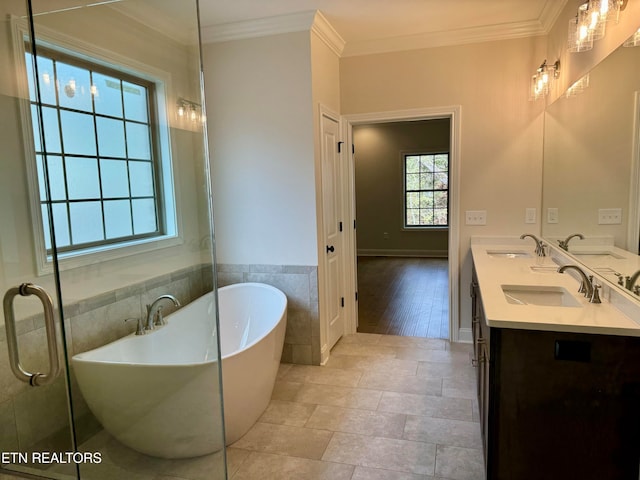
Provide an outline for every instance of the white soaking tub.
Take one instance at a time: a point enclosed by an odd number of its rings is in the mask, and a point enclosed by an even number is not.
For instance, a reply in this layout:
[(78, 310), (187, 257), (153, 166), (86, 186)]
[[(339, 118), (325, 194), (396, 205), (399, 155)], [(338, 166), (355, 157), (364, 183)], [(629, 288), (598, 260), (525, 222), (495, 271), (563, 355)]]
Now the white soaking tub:
[[(72, 363), (80, 389), (90, 409), (110, 434), (130, 448), (149, 455), (166, 458), (184, 458), (208, 454), (221, 449), (221, 435), (216, 333), (213, 320), (215, 305), (213, 293), (209, 293), (166, 317), (167, 324), (143, 335), (131, 335), (99, 348), (73, 356)], [(281, 291), (268, 285), (255, 283), (243, 283), (220, 288), (218, 294), (226, 443), (232, 443), (241, 437), (257, 420), (269, 403), (281, 357), (286, 326), (287, 298)]]

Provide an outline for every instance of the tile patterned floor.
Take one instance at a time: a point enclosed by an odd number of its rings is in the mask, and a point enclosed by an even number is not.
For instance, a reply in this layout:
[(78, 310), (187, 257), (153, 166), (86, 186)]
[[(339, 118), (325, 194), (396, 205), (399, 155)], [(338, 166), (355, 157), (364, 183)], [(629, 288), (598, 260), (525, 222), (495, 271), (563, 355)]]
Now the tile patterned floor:
[[(282, 364), (270, 404), (256, 425), (242, 438), (226, 450), (229, 480), (481, 480), (484, 476), (477, 408), (475, 371), (470, 365), (470, 345), (450, 344), (446, 340), (360, 333), (341, 338), (325, 367)], [(126, 448), (104, 431), (82, 446), (85, 451), (102, 451), (104, 462), (100, 465), (82, 467), (82, 477), (91, 480), (217, 480), (221, 477), (223, 456), (219, 453), (193, 459), (177, 460), (154, 459)], [(0, 480), (15, 480), (13, 476), (0, 474)]]
[(475, 371), (470, 364), (470, 347), (436, 339), (359, 333), (342, 338), (332, 352), (329, 362), (323, 367), (282, 364), (270, 405), (257, 423), (247, 434), (228, 449), (228, 468), (230, 480), (446, 480), (482, 480), (484, 475), (476, 397)]

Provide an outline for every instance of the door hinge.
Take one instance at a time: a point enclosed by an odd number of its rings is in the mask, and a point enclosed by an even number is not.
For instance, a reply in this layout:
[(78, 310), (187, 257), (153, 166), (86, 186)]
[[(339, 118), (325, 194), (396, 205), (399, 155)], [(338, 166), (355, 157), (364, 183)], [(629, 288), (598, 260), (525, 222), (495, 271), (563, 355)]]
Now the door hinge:
[(352, 154), (355, 154), (355, 146), (356, 145), (352, 144)]
[(339, 223), (339, 231), (342, 232), (343, 230), (343, 223), (341, 220)]
[(356, 228), (356, 221), (354, 218), (353, 225), (354, 231)]
[(341, 153), (341, 148), (343, 143), (344, 143), (343, 141), (339, 141), (338, 144), (338, 153)]
[(355, 300), (357, 303), (358, 299), (358, 293), (356, 290), (355, 295)]
[(344, 297), (341, 297), (341, 307), (344, 307), (345, 305), (345, 301)]

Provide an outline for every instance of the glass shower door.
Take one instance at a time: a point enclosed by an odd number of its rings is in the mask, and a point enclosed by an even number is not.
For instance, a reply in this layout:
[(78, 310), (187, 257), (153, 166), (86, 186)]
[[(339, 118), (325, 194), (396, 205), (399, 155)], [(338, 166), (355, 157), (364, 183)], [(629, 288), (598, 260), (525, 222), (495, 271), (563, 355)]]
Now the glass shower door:
[[(11, 57), (18, 71), (13, 122), (17, 119), (16, 136), (25, 135), (15, 148), (20, 158), (2, 159), (3, 169), (20, 171), (24, 181), (11, 180), (6, 187), (19, 192), (24, 224), (14, 230), (26, 233), (20, 247), (32, 255), (22, 262), (41, 285), (49, 282), (52, 295), (59, 300), (57, 327), (62, 348), (61, 409), (52, 416), (67, 419), (66, 437), (57, 426), (54, 433), (69, 440), (51, 448), (62, 454), (36, 474), (51, 478), (117, 479), (153, 479), (161, 475), (187, 480), (226, 478), (211, 212), (201, 79), (197, 1), (140, 0), (88, 3), (72, 0), (30, 0), (31, 18), (24, 12), (14, 12), (7, 25), (12, 33)], [(34, 410), (46, 417), (57, 404), (53, 401), (36, 404)]]
[[(34, 65), (19, 54), (31, 40), (28, 25), (28, 4), (23, 0), (6, 0), (0, 6), (2, 38), (9, 41), (0, 41), (0, 145), (0, 212), (2, 226), (0, 230), (0, 292), (4, 297), (0, 329), (0, 469), (4, 472), (27, 473), (65, 479), (77, 478), (77, 467), (73, 462), (55, 461), (50, 454), (54, 452), (75, 452), (75, 445), (69, 403), (66, 355), (65, 328), (61, 321), (63, 313), (58, 302), (59, 283), (52, 264), (46, 273), (38, 269), (33, 232), (32, 213), (28, 184), (39, 189), (36, 179), (26, 167), (30, 146), (42, 140), (35, 137), (30, 120), (30, 96), (25, 79), (34, 77)], [(51, 232), (40, 223), (40, 242), (51, 242)], [(48, 220), (49, 211), (43, 208), (37, 214)], [(46, 199), (48, 194), (43, 184), (40, 194)]]

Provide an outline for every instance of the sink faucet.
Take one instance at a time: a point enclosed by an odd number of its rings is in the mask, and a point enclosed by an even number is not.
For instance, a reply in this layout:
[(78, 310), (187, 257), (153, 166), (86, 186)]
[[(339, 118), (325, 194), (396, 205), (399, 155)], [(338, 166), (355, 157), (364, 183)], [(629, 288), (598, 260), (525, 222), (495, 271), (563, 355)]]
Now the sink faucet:
[(578, 292), (583, 293), (584, 296), (588, 298), (590, 303), (601, 303), (600, 297), (598, 292), (601, 286), (594, 283), (593, 276), (588, 277), (582, 269), (578, 266), (569, 264), (570, 265), (565, 265), (558, 268), (558, 273), (564, 273), (568, 269), (574, 269), (580, 274), (581, 278), (581, 283)]
[(162, 316), (162, 306), (159, 304), (164, 300), (169, 300), (177, 307), (181, 306), (180, 302), (173, 296), (168, 294), (165, 294), (160, 296), (150, 304), (147, 304), (146, 308), (147, 310), (146, 330), (152, 330), (155, 325), (162, 325), (165, 323)]
[(631, 276), (627, 276), (625, 280), (625, 288), (633, 292), (634, 286), (636, 282), (640, 276), (640, 270), (638, 270)]
[(575, 234), (570, 235), (564, 240), (558, 240), (559, 245), (563, 250), (568, 251), (568, 244), (571, 239), (575, 237), (577, 237), (581, 239), (581, 240), (585, 239), (583, 235), (579, 233), (575, 233)]
[(536, 243), (536, 247), (535, 252), (537, 256), (542, 257), (546, 256), (545, 249), (545, 244), (534, 235), (532, 234), (524, 234), (520, 236), (520, 239), (525, 239), (523, 238), (529, 237), (533, 239)]

